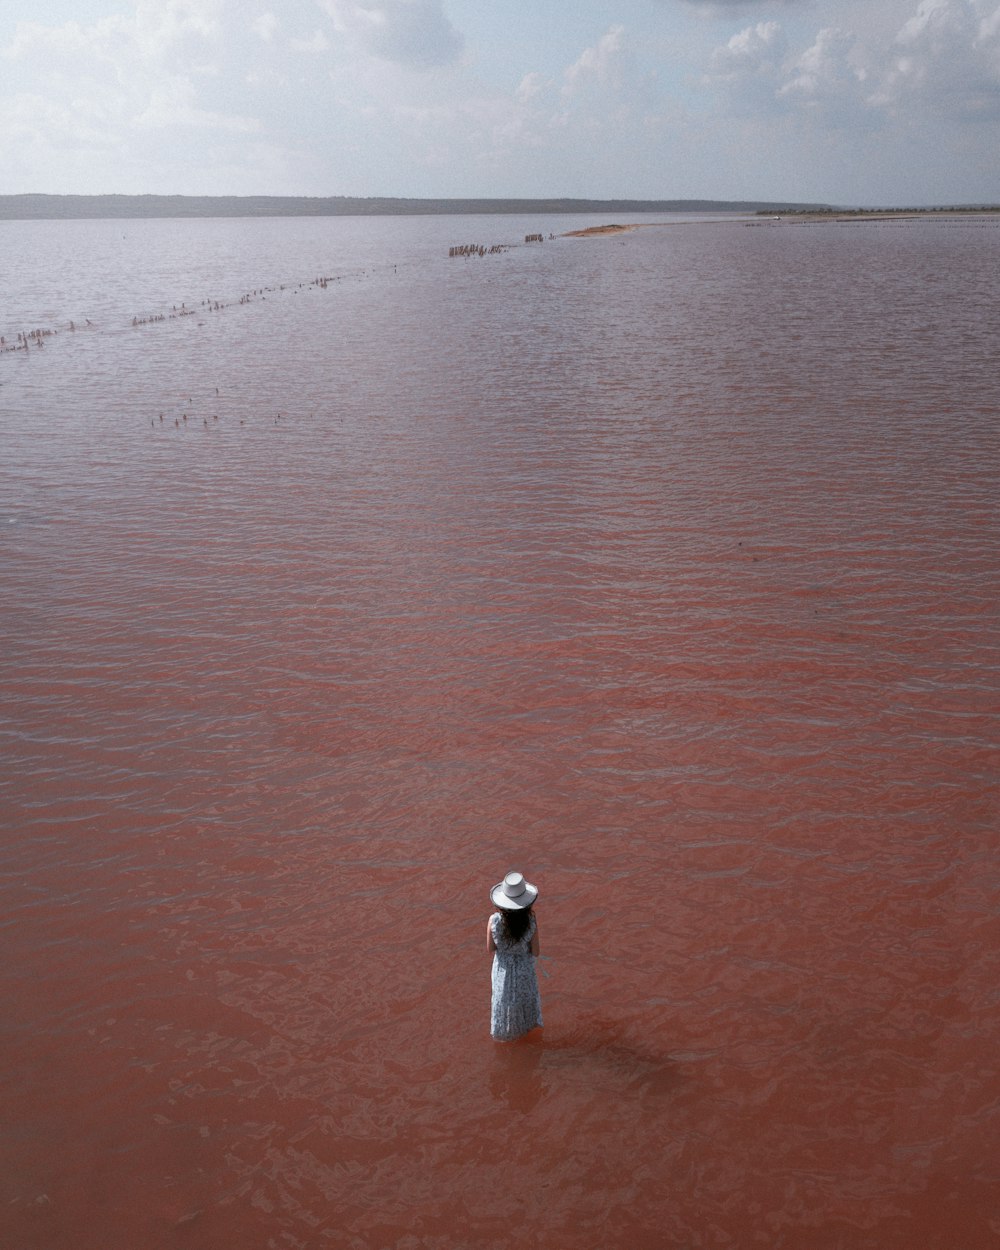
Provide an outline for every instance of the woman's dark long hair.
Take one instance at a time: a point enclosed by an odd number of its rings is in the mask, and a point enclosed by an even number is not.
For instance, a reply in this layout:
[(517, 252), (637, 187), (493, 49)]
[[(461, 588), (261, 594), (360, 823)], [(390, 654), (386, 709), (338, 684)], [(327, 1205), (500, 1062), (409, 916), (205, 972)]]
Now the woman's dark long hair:
[(528, 930), (532, 913), (532, 907), (515, 910), (511, 909), (497, 908), (501, 919), (501, 928), (508, 941), (516, 942), (522, 938)]

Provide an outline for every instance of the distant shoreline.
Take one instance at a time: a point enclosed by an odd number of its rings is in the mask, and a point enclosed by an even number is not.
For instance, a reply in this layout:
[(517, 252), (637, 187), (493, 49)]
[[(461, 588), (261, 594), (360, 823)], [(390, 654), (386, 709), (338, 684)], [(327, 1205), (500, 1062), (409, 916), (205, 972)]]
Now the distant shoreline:
[(434, 199), (386, 197), (292, 197), (261, 196), (225, 197), (139, 195), (68, 195), (22, 194), (0, 196), (0, 220), (295, 217), (539, 214), (599, 214), (732, 212), (737, 213), (784, 213), (796, 211), (822, 211), (828, 207), (821, 204), (793, 204), (786, 202), (690, 200), (608, 200), (561, 198), (537, 199), (478, 199), (474, 198)]
[(763, 211), (755, 215), (763, 220), (752, 223), (762, 225), (773, 224), (775, 220), (788, 222), (792, 224), (832, 221), (837, 222), (871, 222), (925, 218), (938, 219), (959, 217), (964, 218), (981, 216), (986, 217), (1000, 214), (1000, 206), (986, 206), (967, 207), (892, 209), (791, 210), (773, 215)]
[[(753, 214), (754, 219), (738, 223), (743, 225), (764, 226), (824, 223), (872, 223), (916, 219), (943, 219), (999, 216), (1000, 207), (989, 206), (977, 208), (860, 210), (779, 210), (772, 214), (766, 210), (759, 210)], [(656, 226), (672, 226), (690, 224), (681, 222), (636, 222), (624, 224), (614, 223), (566, 232), (562, 237), (577, 238), (603, 237)]]

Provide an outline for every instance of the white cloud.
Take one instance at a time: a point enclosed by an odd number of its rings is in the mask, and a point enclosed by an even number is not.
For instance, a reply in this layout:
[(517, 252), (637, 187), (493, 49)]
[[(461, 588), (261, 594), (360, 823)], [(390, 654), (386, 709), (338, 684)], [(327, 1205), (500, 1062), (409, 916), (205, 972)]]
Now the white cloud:
[(683, 0), (684, 3), (711, 16), (723, 16), (736, 10), (776, 8), (807, 4), (811, 0)]
[[(22, 21), (2, 54), (8, 68), (8, 90), (2, 104), (6, 124), (0, 142), (4, 164), (38, 187), (31, 170), (49, 167), (62, 176), (66, 167), (55, 154), (72, 150), (76, 167), (109, 180), (93, 190), (108, 190), (108, 181), (131, 180), (130, 163), (168, 166), (170, 158), (165, 144), (184, 150), (184, 135), (193, 129), (231, 143), (233, 136), (248, 136), (260, 130), (259, 120), (236, 111), (221, 111), (199, 102), (199, 84), (218, 78), (222, 39), (223, 0), (137, 0), (130, 14), (115, 13), (88, 26), (74, 21), (58, 27)], [(118, 160), (108, 160), (108, 154), (118, 152)]]
[(320, 0), (321, 5), (330, 16), (337, 31), (352, 39), (361, 50), (372, 56), (411, 68), (428, 69), (452, 63), (459, 58), (463, 45), (462, 37), (443, 12), (441, 0)]
[(133, 63), (149, 68), (178, 63), (188, 64), (215, 44), (221, 31), (218, 18), (221, 0), (136, 0), (134, 16), (112, 15), (86, 27), (75, 21), (54, 28), (37, 22), (20, 22), (3, 56), (13, 62), (30, 61), (42, 75), (56, 76), (71, 69), (78, 72)]
[(710, 58), (709, 69), (703, 80), (704, 84), (740, 109), (767, 110), (774, 107), (788, 50), (787, 38), (780, 24), (774, 20), (755, 24), (733, 35), (726, 44), (714, 50)]
[(726, 45), (716, 50), (712, 58), (712, 67), (717, 76), (737, 79), (749, 74), (757, 76), (773, 72), (780, 63), (786, 49), (786, 40), (780, 24), (774, 21), (768, 21), (746, 28), (730, 38)]
[(182, 128), (241, 134), (251, 134), (260, 130), (260, 124), (255, 119), (224, 114), (199, 108), (193, 83), (183, 78), (177, 77), (159, 82), (151, 91), (145, 108), (132, 119), (131, 126), (137, 130), (161, 130), (173, 131)]
[(773, 20), (746, 27), (713, 51), (703, 83), (720, 102), (741, 113), (807, 110), (832, 125), (872, 125), (890, 115), (916, 111), (934, 116), (960, 113), (972, 117), (1000, 114), (1000, 10), (984, 0), (923, 0), (910, 9), (886, 44), (870, 30), (859, 35), (834, 26), (823, 27), (803, 51), (794, 50), (783, 27)]
[(971, 118), (1000, 116), (1000, 8), (993, 9), (977, 0), (922, 0), (914, 14), (899, 30), (890, 66), (880, 86), (873, 92), (872, 102), (889, 109), (922, 108), (945, 114), (959, 114)]
[(538, 97), (549, 85), (540, 73), (532, 72), (524, 75), (515, 91), (515, 99), (522, 103), (526, 103)]
[(629, 57), (626, 45), (625, 28), (620, 25), (614, 25), (602, 36), (595, 45), (586, 49), (575, 62), (564, 71), (564, 92), (570, 94), (590, 84), (620, 88), (626, 80)]
[(144, 55), (154, 58), (167, 56), (188, 57), (196, 44), (217, 39), (220, 34), (224, 0), (135, 0), (134, 37), (139, 49)]
[(266, 11), (258, 16), (251, 24), (251, 30), (263, 40), (268, 43), (272, 38), (279, 25), (277, 17), (271, 11)]
[(90, 28), (82, 28), (78, 22), (71, 22), (61, 27), (48, 27), (36, 22), (20, 22), (11, 41), (3, 51), (4, 58), (10, 62), (22, 62), (42, 65), (50, 72), (56, 72), (64, 66), (96, 66), (113, 63), (116, 49), (128, 38), (127, 24), (122, 18), (108, 18), (100, 21)]
[(56, 102), (45, 96), (23, 93), (15, 99), (4, 120), (4, 132), (13, 149), (27, 144), (34, 145), (47, 139), (57, 149), (71, 150), (90, 149), (114, 150), (118, 137), (108, 127), (108, 111), (90, 103), (78, 102), (73, 105)]
[(789, 65), (792, 76), (779, 90), (779, 96), (797, 100), (813, 108), (823, 105), (836, 108), (861, 104), (866, 75), (864, 70), (855, 67), (851, 60), (856, 38), (851, 34), (829, 26), (819, 31), (813, 44)]
[(980, 45), (990, 45), (996, 50), (996, 41), (1000, 33), (1000, 4), (992, 13), (987, 12), (981, 19), (976, 42)]
[(290, 39), (290, 46), (295, 50), (315, 54), (321, 54), (329, 51), (331, 44), (322, 30), (316, 30), (310, 39), (294, 38)]

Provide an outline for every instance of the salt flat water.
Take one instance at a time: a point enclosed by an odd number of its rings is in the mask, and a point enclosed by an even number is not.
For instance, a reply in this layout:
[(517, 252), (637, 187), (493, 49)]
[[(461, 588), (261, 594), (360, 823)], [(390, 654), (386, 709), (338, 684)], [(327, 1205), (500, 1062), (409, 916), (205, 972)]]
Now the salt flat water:
[[(997, 789), (1000, 634), (999, 227), (989, 218), (810, 224), (681, 218), (607, 238), (561, 238), (595, 218), (434, 217), (0, 223), (0, 378), (0, 592), (3, 1025), (0, 1034), (0, 1220), (13, 1250), (463, 1249), (644, 1250), (761, 1246), (801, 1250), (987, 1250), (1000, 1235), (1000, 872)], [(545, 1030), (521, 1044), (489, 1040), (488, 888), (514, 867), (539, 884)], [(500, 254), (449, 259), (449, 246), (512, 243)]]

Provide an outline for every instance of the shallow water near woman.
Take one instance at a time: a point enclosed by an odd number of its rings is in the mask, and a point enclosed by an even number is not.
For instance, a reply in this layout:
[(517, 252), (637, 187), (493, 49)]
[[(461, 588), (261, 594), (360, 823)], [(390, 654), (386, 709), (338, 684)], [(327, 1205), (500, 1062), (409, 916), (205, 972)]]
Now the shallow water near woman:
[[(505, 242), (598, 222), (437, 217), (433, 219), (0, 223), (9, 295), (0, 334), (59, 331), (0, 357), (0, 540), (4, 845), (3, 1212), (18, 1250), (333, 1246), (444, 1250), (470, 1245), (627, 1250), (757, 1244), (801, 1250), (993, 1247), (999, 1227), (997, 1006), (998, 406), (994, 359), (1000, 232), (975, 220), (797, 227), (702, 221), (593, 240), (554, 238), (480, 258), (448, 259), (449, 245)], [(489, 1040), (488, 889), (512, 868), (539, 884), (545, 1030), (510, 1046)]]

